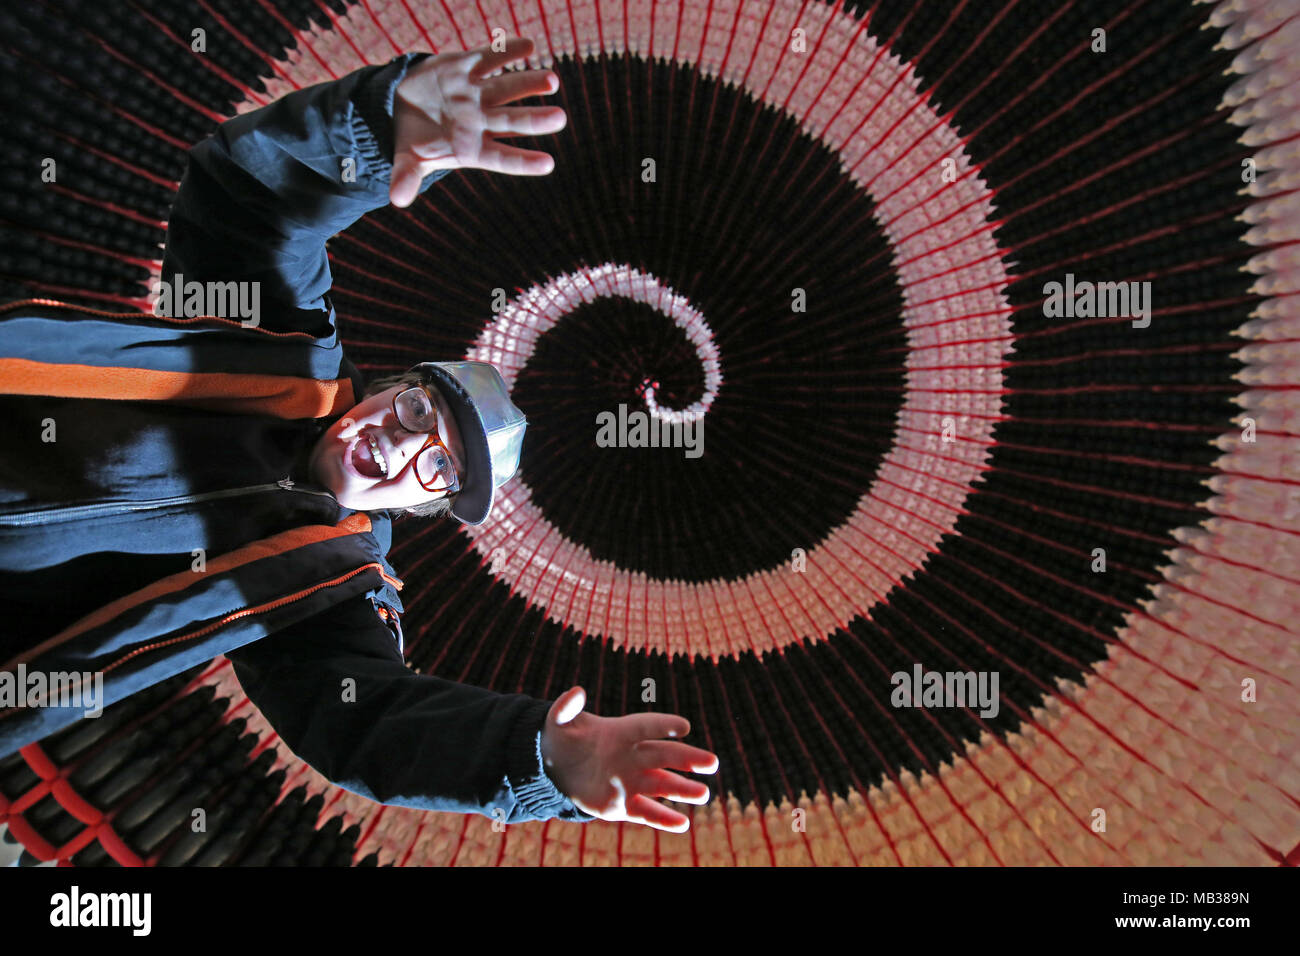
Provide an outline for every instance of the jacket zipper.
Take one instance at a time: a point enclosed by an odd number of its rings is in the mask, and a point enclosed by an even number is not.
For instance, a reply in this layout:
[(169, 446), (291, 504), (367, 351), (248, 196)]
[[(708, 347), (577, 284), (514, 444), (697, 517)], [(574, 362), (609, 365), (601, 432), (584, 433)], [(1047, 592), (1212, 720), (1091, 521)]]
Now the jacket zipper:
[[(247, 607), (228, 613), (218, 620), (173, 638), (148, 644), (130, 651), (100, 669), (100, 673), (106, 673), (117, 668), (136, 656), (161, 648), (202, 637), (223, 627), (233, 621), (252, 615), (261, 614), (301, 600), (324, 588), (337, 586), (368, 570), (376, 570), (385, 581), (399, 587), (403, 582), (388, 575), (378, 562), (369, 562), (351, 570), (293, 593), (269, 601), (254, 607)], [(1, 720), (20, 708), (12, 707), (0, 712)]]
[(321, 589), (339, 585), (368, 570), (374, 569), (390, 584), (399, 585), (403, 582), (389, 576), (378, 562), (369, 562), (324, 582), (320, 582), (295, 593), (271, 600), (255, 607), (247, 607), (230, 613), (211, 623), (174, 638), (149, 644), (131, 651), (101, 669), (105, 673), (118, 667), (134, 657), (156, 649), (205, 636), (233, 621), (245, 617), (266, 612), (303, 599)]
[(288, 484), (277, 482), (191, 495), (181, 495), (135, 501), (115, 501), (86, 505), (41, 508), (7, 514), (0, 514), (0, 526), (25, 526), (71, 520), (190, 504), (275, 490), (289, 490), (329, 497), (333, 497), (329, 492), (312, 490), (296, 486), (291, 480)]

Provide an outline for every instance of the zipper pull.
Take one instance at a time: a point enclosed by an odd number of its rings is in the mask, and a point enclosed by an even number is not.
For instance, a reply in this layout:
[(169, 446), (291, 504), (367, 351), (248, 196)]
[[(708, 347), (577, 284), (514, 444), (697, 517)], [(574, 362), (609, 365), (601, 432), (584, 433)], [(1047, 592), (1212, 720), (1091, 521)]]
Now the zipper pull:
[(287, 490), (291, 490), (295, 484), (290, 477), (287, 477), (277, 482), (277, 485), (281, 488)]

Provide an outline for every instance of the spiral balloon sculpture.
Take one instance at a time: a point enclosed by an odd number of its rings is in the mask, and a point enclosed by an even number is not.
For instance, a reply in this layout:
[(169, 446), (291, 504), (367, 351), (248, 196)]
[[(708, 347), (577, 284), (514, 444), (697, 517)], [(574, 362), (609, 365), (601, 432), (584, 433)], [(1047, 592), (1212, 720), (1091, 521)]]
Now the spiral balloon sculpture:
[[(200, 0), (163, 4), (52, 0), (0, 10), (6, 124), (0, 292), (6, 300), (49, 297), (111, 310), (146, 309), (185, 152), (224, 118), (408, 50), (470, 50), (500, 30), (536, 41), (536, 63), (559, 73), (568, 128), (535, 144), (557, 160), (542, 179), (455, 172), (408, 209), (383, 208), (330, 242), (334, 300), (351, 356), (371, 376), (461, 356), (497, 363), (530, 423), (521, 469), (484, 525), (398, 521), (390, 559), (405, 581), (407, 658), (418, 671), (549, 700), (579, 682), (599, 715), (665, 710), (692, 720), (691, 741), (720, 755), (713, 797), (681, 835), (623, 824), (532, 823), (493, 829), (490, 819), (384, 807), (333, 786), (284, 747), (221, 659), (139, 694), (0, 763), (0, 820), (28, 863), (116, 864), (679, 865), (1273, 865), (1300, 862), (1300, 202), (1300, 8), (1287, 0), (875, 0), (447, 0)], [(997, 675), (997, 706), (900, 707), (896, 687), (932, 672)], [(696, 436), (696, 447), (609, 447), (596, 439), (603, 414)], [(1132, 293), (1131, 320), (1095, 308), (1060, 314), (1058, 290), (1101, 283)], [(185, 825), (198, 798), (222, 806), (199, 835)], [(31, 185), (44, 156), (72, 172), (43, 189)]]

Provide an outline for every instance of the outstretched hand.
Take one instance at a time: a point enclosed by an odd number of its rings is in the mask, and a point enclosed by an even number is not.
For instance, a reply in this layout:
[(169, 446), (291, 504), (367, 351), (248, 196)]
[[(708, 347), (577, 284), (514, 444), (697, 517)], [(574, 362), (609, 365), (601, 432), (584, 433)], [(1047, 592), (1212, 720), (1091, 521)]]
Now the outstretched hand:
[(716, 772), (720, 763), (715, 753), (663, 737), (683, 737), (691, 731), (687, 719), (674, 714), (646, 713), (609, 718), (581, 712), (586, 700), (584, 688), (576, 685), (556, 700), (548, 712), (542, 734), (541, 749), (547, 772), (558, 788), (581, 810), (602, 820), (633, 822), (672, 832), (689, 830), (689, 818), (657, 801), (659, 797), (683, 803), (705, 804), (711, 795), (708, 787), (664, 768), (710, 774)]
[(405, 208), (417, 197), (422, 178), (439, 169), (477, 168), (514, 175), (546, 175), (554, 169), (554, 160), (547, 153), (519, 148), (498, 141), (495, 137), (554, 133), (566, 127), (567, 115), (561, 107), (534, 106), (512, 107), (502, 105), (521, 98), (554, 93), (559, 89), (559, 77), (550, 70), (508, 70), (496, 77), (491, 74), (534, 53), (533, 40), (511, 36), (499, 52), (485, 46), (470, 51), (445, 53), (430, 57), (411, 70), (397, 87), (394, 103), (394, 161), (390, 181), (390, 203)]

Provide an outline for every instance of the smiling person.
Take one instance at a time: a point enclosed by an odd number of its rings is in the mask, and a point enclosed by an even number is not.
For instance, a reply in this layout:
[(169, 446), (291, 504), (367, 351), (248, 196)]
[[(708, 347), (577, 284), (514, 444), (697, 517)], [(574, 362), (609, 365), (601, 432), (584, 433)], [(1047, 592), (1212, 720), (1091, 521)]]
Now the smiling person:
[[(336, 784), (386, 804), (486, 815), (507, 822), (537, 819), (626, 820), (677, 832), (689, 819), (659, 800), (704, 804), (709, 787), (672, 771), (715, 772), (717, 756), (681, 741), (690, 725), (677, 715), (646, 713), (607, 718), (584, 712), (585, 691), (574, 686), (554, 701), (494, 692), (411, 671), (403, 661), (401, 583), (387, 559), (393, 520), (414, 515), (477, 524), (488, 520), (498, 491), (517, 472), (527, 424), (494, 366), (474, 361), (430, 361), (368, 384), (344, 353), (339, 336), (325, 242), (374, 208), (408, 205), (455, 168), (475, 168), (508, 175), (545, 175), (554, 168), (551, 156), (504, 143), (509, 136), (557, 133), (567, 122), (561, 107), (504, 105), (559, 90), (550, 70), (506, 69), (534, 52), (531, 40), (511, 37), (502, 49), (403, 56), (297, 92), (227, 121), (193, 149), (170, 216), (162, 278), (256, 285), (262, 310), (257, 322), (98, 312), (37, 299), (0, 306), (0, 408), (14, 435), (0, 464), (0, 593), (10, 626), (0, 634), (0, 669), (103, 674), (105, 705), (225, 653), (247, 693), (288, 747)], [(72, 706), (25, 706), (0, 704), (0, 758), (81, 717)]]
[[(332, 492), (340, 504), (358, 511), (411, 507), (430, 514), (429, 505), (442, 505), (433, 511), (448, 511), (453, 497), (457, 503), (457, 517), (474, 525), (481, 522), (492, 492), (490, 455), (476, 445), (474, 466), (470, 466), (461, 428), (474, 437), (478, 432), (475, 416), (487, 415), (493, 426), (490, 432), (507, 441), (499, 460), (511, 471), (496, 470), (501, 482), (512, 476), (527, 420), (510, 402), (498, 372), (488, 363), (464, 362), (420, 365), (389, 388), (387, 380), (371, 384), (366, 398), (327, 430), (311, 451), (307, 466), (315, 479)], [(466, 381), (475, 375), (484, 379), (477, 408), (465, 400), (457, 403), (460, 422), (442, 392), (456, 396), (469, 384), (451, 373), (454, 367)], [(469, 517), (464, 509), (473, 499), (478, 517)], [(471, 479), (462, 488), (461, 475)]]

